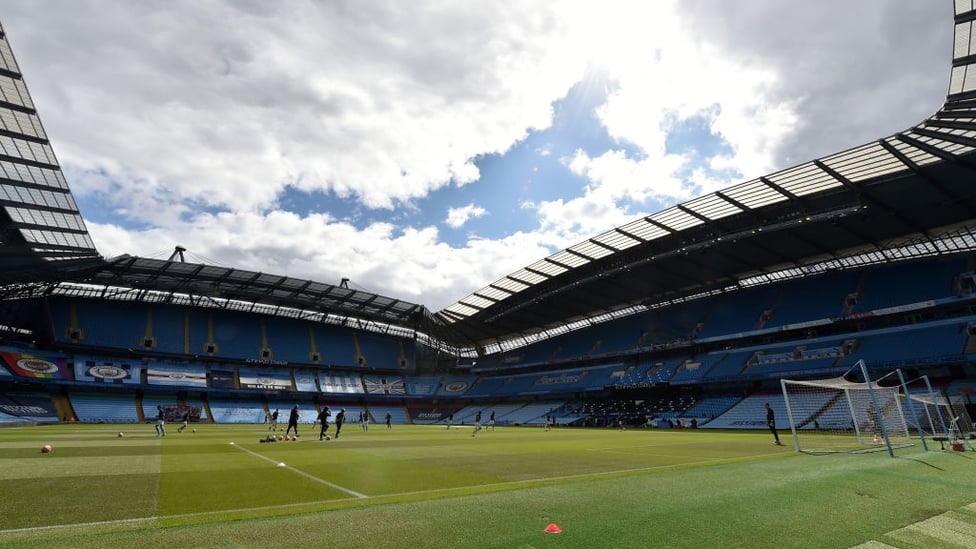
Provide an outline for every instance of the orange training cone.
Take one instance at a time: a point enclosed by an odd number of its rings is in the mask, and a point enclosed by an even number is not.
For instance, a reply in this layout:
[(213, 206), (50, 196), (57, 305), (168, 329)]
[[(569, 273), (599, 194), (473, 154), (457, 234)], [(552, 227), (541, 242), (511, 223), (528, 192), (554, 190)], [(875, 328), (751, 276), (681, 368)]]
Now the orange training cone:
[(562, 530), (558, 525), (554, 523), (551, 523), (543, 530), (547, 533), (557, 534), (562, 532)]

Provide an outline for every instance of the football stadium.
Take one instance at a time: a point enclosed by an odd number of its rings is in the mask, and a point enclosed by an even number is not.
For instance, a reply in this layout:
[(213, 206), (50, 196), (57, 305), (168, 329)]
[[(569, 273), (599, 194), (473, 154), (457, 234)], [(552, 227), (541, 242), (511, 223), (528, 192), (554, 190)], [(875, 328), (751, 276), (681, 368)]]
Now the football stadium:
[(5, 34), (0, 30), (0, 489), (0, 546), (7, 547), (737, 547), (818, 547), (915, 548), (976, 546), (976, 408), (976, 80), (976, 5), (956, 0), (949, 90), (935, 114), (904, 131), (710, 193), (616, 227), (517, 270), (440, 310), (354, 287), (190, 261), (178, 245), (167, 260), (127, 255), (104, 257), (95, 247), (46, 133)]

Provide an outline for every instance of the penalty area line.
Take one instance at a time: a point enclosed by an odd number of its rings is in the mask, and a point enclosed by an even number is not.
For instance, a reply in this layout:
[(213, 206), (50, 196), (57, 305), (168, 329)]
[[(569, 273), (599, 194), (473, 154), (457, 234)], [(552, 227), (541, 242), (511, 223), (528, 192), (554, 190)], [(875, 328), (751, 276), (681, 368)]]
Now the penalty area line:
[[(357, 498), (368, 498), (368, 496), (317, 477), (291, 466), (285, 465), (284, 468), (306, 478), (345, 493)], [(260, 459), (264, 460), (276, 465), (280, 463), (268, 457), (232, 442), (231, 444), (240, 450)]]

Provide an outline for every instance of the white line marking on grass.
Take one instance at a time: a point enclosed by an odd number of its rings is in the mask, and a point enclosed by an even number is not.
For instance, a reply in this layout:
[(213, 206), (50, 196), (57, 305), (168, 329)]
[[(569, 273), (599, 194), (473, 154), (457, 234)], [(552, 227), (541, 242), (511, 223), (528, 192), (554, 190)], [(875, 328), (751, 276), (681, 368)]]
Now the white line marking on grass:
[[(357, 498), (368, 498), (369, 496), (365, 495), (322, 479), (290, 466), (284, 465), (285, 468), (294, 472), (306, 478), (330, 487), (348, 494)], [(239, 445), (235, 445), (235, 447), (251, 455), (259, 458), (280, 467), (283, 465), (279, 462)]]
[[(303, 476), (350, 494), (360, 499), (369, 499), (373, 501), (408, 496), (466, 491), (480, 487), (487, 488), (533, 484), (542, 484), (567, 480), (594, 478), (605, 476), (625, 475), (680, 467), (677, 465), (662, 465), (655, 466), (550, 477), (543, 477), (484, 484), (473, 486), (461, 486), (402, 492), (368, 496), (350, 491), (291, 467), (288, 468)], [(313, 506), (335, 503), (337, 500), (317, 500), (276, 505), (207, 511), (108, 521), (54, 525), (4, 530), (0, 530), (0, 535), (77, 527), (104, 526), (177, 519), (228, 514), (266, 511)], [(242, 450), (271, 463), (278, 463), (271, 459), (242, 447), (234, 445)], [(728, 458), (720, 461), (735, 462), (743, 458)], [(468, 495), (476, 496), (484, 493), (475, 491)], [(764, 454), (768, 457), (781, 454)]]
[(82, 528), (102, 526), (108, 526), (131, 523), (136, 524), (146, 522), (156, 521), (160, 517), (153, 516), (149, 517), (126, 519), (121, 519), (113, 520), (63, 524), (0, 530), (0, 534), (8, 534), (27, 533), (40, 531), (78, 527)]

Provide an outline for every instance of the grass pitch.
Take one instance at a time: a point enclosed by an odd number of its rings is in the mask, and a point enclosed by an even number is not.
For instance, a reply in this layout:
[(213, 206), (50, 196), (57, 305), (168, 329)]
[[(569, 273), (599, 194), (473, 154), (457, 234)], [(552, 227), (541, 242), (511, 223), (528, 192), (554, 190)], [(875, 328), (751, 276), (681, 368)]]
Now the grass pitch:
[[(471, 427), (372, 426), (366, 434), (355, 424), (347, 424), (340, 439), (320, 443), (317, 428), (303, 426), (300, 440), (261, 444), (266, 425), (198, 425), (180, 434), (171, 424), (166, 438), (157, 438), (152, 425), (69, 425), (0, 429), (0, 547), (39, 547), (396, 547), (849, 547), (875, 540), (898, 548), (976, 546), (976, 453), (913, 449), (899, 451), (894, 459), (885, 454), (813, 456), (772, 445), (768, 432), (669, 431), (504, 427), (472, 434)], [(544, 532), (551, 523), (560, 526), (562, 534)], [(46, 443), (54, 447), (51, 453), (40, 452)]]

